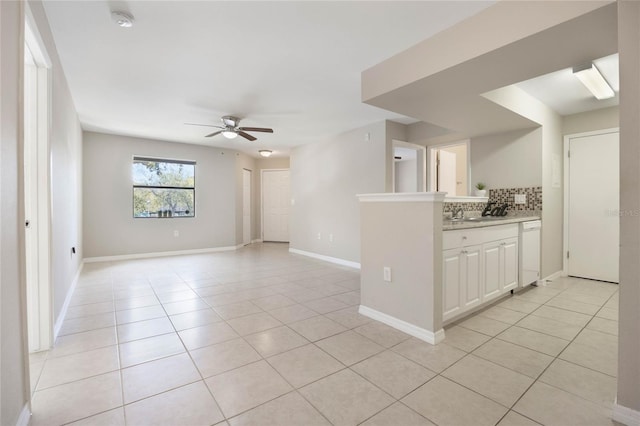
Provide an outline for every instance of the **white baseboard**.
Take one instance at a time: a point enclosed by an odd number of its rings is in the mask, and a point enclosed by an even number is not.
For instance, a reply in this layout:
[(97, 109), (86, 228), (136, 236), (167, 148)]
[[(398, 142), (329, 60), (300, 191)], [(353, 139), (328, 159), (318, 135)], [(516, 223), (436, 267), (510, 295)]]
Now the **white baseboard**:
[(264, 241), (261, 239), (254, 239), (250, 241), (252, 242), (250, 243), (260, 243)]
[(614, 402), (612, 417), (615, 421), (623, 424), (629, 426), (640, 426), (640, 411), (638, 411), (619, 405), (616, 400), (615, 404)]
[(111, 261), (128, 260), (150, 258), (183, 255), (207, 253), (215, 252), (232, 251), (244, 246), (241, 243), (240, 245), (232, 246), (209, 248), (172, 251), (160, 252), (142, 253), (123, 255), (108, 256), (84, 258), (84, 263), (106, 262)]
[(360, 304), (359, 309), (359, 313), (363, 315), (383, 323), (408, 334), (426, 342), (434, 345), (444, 340), (445, 334), (443, 329), (433, 332), (409, 323), (389, 315)]
[(32, 414), (28, 403), (27, 402), (24, 406), (16, 423), (16, 426), (28, 426)]
[(55, 343), (67, 313), (69, 306), (70, 302), (76, 287), (82, 270), (84, 266), (84, 260), (80, 265), (72, 282), (66, 294), (64, 303), (60, 312), (54, 324), (53, 337), (52, 348)]
[(360, 269), (361, 267), (360, 263), (355, 262), (333, 257), (305, 251), (293, 248), (289, 248), (289, 252), (325, 261), (336, 264), (353, 268)]
[(562, 277), (564, 274), (562, 270), (559, 270), (540, 280), (538, 281), (540, 282), (553, 281), (554, 279)]

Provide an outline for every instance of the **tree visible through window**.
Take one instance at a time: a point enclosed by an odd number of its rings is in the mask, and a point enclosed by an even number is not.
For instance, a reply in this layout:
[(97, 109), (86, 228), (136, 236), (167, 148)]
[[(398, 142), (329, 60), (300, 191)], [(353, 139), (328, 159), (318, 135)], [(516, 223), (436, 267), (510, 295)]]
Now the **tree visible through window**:
[(138, 157), (134, 157), (132, 170), (133, 182), (133, 218), (166, 217), (195, 217), (195, 162), (174, 160), (166, 160)]

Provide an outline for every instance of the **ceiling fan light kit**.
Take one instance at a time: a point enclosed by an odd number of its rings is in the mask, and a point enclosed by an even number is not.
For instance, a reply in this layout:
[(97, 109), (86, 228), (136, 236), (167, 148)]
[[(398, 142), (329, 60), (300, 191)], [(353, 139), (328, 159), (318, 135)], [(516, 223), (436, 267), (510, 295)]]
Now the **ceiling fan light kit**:
[(211, 127), (222, 129), (204, 136), (207, 137), (212, 137), (220, 134), (229, 139), (235, 139), (238, 135), (250, 141), (255, 141), (257, 138), (245, 132), (256, 132), (273, 133), (273, 129), (256, 127), (239, 127), (240, 118), (233, 116), (223, 116), (221, 119), (223, 126), (192, 123), (183, 123), (186, 125), (191, 125)]
[(133, 26), (133, 22), (134, 20), (133, 16), (125, 12), (119, 11), (112, 11), (111, 14), (112, 20), (119, 26), (123, 28), (129, 28)]
[(272, 151), (270, 150), (260, 150), (258, 151), (261, 156), (267, 158), (271, 156), (272, 155)]

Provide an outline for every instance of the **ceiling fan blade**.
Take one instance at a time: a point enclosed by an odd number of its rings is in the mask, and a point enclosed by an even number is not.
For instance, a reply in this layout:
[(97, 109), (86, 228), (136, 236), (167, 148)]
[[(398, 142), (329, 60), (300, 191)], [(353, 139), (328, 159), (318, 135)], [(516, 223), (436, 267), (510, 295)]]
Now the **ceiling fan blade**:
[(238, 129), (242, 131), (246, 131), (259, 132), (273, 133), (273, 129), (268, 128), (250, 127), (239, 127)]
[(221, 133), (222, 133), (222, 130), (218, 131), (217, 131), (213, 133), (207, 135), (204, 137), (212, 137)]
[(184, 123), (184, 125), (197, 126), (210, 127), (219, 128), (223, 129), (224, 127), (216, 125), (201, 124), (195, 123)]
[(253, 136), (240, 130), (239, 132), (238, 130), (238, 134), (243, 137), (249, 140), (250, 141), (256, 141), (254, 140), (258, 139)]

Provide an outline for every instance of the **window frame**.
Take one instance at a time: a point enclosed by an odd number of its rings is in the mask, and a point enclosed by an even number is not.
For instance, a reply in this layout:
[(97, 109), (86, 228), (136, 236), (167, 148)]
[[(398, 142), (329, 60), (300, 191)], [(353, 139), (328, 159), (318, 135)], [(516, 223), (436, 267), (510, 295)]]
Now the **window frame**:
[[(178, 164), (193, 166), (193, 186), (173, 186), (151, 185), (141, 185), (133, 183), (133, 172), (132, 175), (132, 215), (133, 219), (170, 219), (174, 218), (179, 219), (191, 219), (196, 217), (196, 168), (197, 162), (193, 160), (172, 159), (166, 158), (134, 155), (132, 159), (132, 167), (137, 162), (150, 162)], [(193, 191), (193, 214), (186, 216), (135, 216), (135, 189), (188, 190)]]

